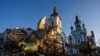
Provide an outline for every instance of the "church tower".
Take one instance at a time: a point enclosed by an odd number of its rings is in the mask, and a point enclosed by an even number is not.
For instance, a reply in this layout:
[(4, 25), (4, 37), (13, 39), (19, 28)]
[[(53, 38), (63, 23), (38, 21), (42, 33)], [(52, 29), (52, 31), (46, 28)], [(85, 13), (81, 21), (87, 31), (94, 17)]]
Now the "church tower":
[(50, 18), (45, 17), (41, 18), (39, 22), (38, 23), (38, 29), (41, 30), (47, 30), (51, 28), (55, 28), (58, 33), (61, 33), (62, 31), (62, 23), (61, 18), (57, 12), (56, 7), (57, 6), (54, 6), (53, 11), (53, 12), (50, 17)]
[(52, 27), (56, 27), (58, 33), (61, 33), (62, 31), (62, 23), (60, 15), (57, 13), (56, 6), (54, 6), (53, 11), (53, 12), (50, 17), (51, 25)]

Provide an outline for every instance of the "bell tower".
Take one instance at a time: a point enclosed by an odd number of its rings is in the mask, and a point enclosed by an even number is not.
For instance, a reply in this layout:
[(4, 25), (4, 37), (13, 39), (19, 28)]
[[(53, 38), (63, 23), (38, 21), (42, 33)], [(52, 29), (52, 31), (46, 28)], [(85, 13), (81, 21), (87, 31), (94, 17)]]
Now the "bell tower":
[(57, 32), (61, 33), (62, 32), (61, 28), (62, 30), (62, 23), (61, 18), (59, 14), (57, 12), (56, 6), (54, 6), (53, 11), (53, 12), (50, 17), (51, 25), (51, 27), (56, 27), (57, 31)]
[(82, 24), (77, 15), (76, 15), (75, 19), (76, 19), (74, 23), (76, 28), (76, 31), (81, 31), (82, 29)]

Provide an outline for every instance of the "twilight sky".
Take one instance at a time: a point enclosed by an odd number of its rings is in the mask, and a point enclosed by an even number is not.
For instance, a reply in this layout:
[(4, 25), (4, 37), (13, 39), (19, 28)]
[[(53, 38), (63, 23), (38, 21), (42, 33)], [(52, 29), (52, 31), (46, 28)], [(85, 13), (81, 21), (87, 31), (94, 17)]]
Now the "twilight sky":
[[(25, 28), (31, 27), (33, 29), (37, 29), (37, 24), (40, 18), (44, 17), (42, 16), (47, 16), (49, 18), (52, 12), (53, 12), (52, 10), (54, 6), (54, 0), (4, 0), (0, 0), (0, 32), (3, 32), (6, 28), (10, 28), (12, 29), (16, 27)], [(100, 27), (100, 0), (55, 0), (56, 1), (55, 4), (57, 8), (57, 12), (58, 12), (62, 19), (62, 26), (64, 33), (65, 31), (65, 33), (67, 37), (70, 33), (70, 29), (71, 23), (74, 27), (74, 23), (76, 14), (78, 15), (80, 20), (83, 22), (84, 22), (85, 25), (87, 30), (88, 30), (88, 31), (90, 35), (90, 31), (93, 30), (95, 34), (96, 42), (100, 39), (100, 29), (99, 31)]]

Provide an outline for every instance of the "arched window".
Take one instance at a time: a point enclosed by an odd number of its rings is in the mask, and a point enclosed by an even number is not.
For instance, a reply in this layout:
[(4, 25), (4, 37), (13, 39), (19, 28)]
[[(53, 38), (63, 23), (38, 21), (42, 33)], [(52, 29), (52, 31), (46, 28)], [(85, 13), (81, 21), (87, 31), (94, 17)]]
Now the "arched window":
[(52, 25), (54, 25), (54, 22), (52, 20)]
[(80, 44), (80, 39), (77, 40), (78, 44)]

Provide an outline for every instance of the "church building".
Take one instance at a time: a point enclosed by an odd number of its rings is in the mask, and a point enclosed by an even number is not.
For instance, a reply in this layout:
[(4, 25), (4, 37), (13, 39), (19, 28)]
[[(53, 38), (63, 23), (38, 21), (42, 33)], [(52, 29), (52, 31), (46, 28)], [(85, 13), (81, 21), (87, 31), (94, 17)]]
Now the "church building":
[[(80, 21), (78, 16), (76, 14), (74, 25), (75, 25), (75, 29), (73, 26), (70, 27), (71, 31), (69, 37), (68, 36), (68, 41), (70, 45), (79, 45), (79, 48), (81, 46), (82, 42), (87, 42), (87, 41), (91, 42), (94, 46), (96, 46), (94, 33), (95, 32), (91, 31), (91, 35), (89, 35), (86, 28), (85, 29), (85, 24)], [(68, 51), (69, 49), (69, 54), (71, 55), (79, 53), (79, 51), (78, 47), (72, 47), (74, 48), (70, 47), (69, 47)]]

